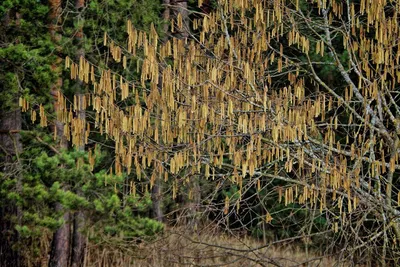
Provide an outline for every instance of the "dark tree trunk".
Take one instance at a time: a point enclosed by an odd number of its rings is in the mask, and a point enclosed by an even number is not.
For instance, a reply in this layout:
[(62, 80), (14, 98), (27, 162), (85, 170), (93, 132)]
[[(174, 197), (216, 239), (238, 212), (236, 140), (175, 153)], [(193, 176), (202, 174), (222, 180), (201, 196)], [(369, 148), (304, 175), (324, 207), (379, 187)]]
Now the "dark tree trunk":
[[(21, 112), (18, 106), (18, 100), (19, 92), (9, 91), (13, 98), (13, 103), (5, 103), (0, 101), (0, 174), (0, 183), (7, 179), (12, 179), (16, 178), (16, 192), (20, 193), (22, 189), (21, 172), (21, 166), (19, 160), (19, 155), (22, 151), (22, 146), (20, 134), (22, 127), (22, 121)], [(21, 266), (22, 263), (18, 251), (13, 249), (13, 245), (19, 240), (18, 234), (15, 230), (15, 224), (21, 224), (21, 212), (15, 203), (10, 203), (6, 201), (0, 203), (0, 266)], [(17, 28), (20, 24), (21, 15), (17, 11), (13, 12), (10, 10), (4, 14), (0, 26), (0, 31), (6, 32), (11, 21), (14, 20)], [(7, 90), (7, 89), (0, 85), (0, 90)], [(16, 215), (17, 221), (11, 219)], [(19, 43), (18, 37), (14, 43)]]
[[(152, 206), (153, 214), (153, 218), (160, 222), (164, 221), (164, 214), (162, 206), (162, 190), (163, 186), (162, 185), (162, 181), (160, 177), (157, 177), (155, 181), (154, 185), (151, 191)], [(163, 29), (164, 36), (163, 39), (164, 43), (168, 38), (168, 22), (170, 18), (170, 0), (163, 0), (164, 11), (163, 14), (163, 19), (165, 22)], [(160, 78), (161, 80), (161, 76), (160, 74)], [(162, 90), (162, 88), (159, 89)]]
[[(73, 232), (72, 255), (72, 259), (71, 266), (76, 267), (81, 266), (83, 262), (85, 253), (85, 246), (86, 244), (85, 237), (82, 232), (84, 228), (85, 224), (86, 217), (83, 211), (80, 210), (74, 213)], [(84, 110), (78, 110), (78, 118), (81, 120), (86, 121), (86, 114)], [(84, 141), (85, 143), (84, 136), (85, 132), (81, 133), (81, 138), (79, 147), (80, 151), (85, 149)], [(82, 101), (84, 94), (78, 94), (78, 101)], [(76, 188), (78, 196), (83, 194), (80, 188)]]
[[(53, 240), (52, 254), (51, 255), (49, 265), (51, 267), (67, 267), (69, 263), (70, 247), (70, 213), (66, 212), (63, 216), (65, 223), (58, 229), (54, 235)], [(60, 203), (56, 203), (56, 208), (55, 206), (56, 211), (61, 212), (63, 211), (63, 207)]]
[[(83, 262), (85, 253), (85, 237), (82, 232), (84, 228), (85, 224), (86, 217), (83, 211), (79, 210), (74, 213), (73, 234), (72, 253), (72, 257), (71, 266), (76, 267), (81, 266)], [(77, 52), (76, 57), (78, 63), (80, 58), (85, 56), (83, 45), (83, 39), (84, 35), (82, 26), (78, 31), (75, 36), (76, 44), (78, 48)], [(76, 87), (75, 93), (77, 94), (78, 103), (82, 103), (85, 97), (83, 87), (83, 82), (78, 78), (75, 85)], [(75, 0), (75, 8), (78, 13), (78, 20), (83, 20), (82, 15), (82, 10), (85, 4), (85, 0)], [(86, 125), (86, 113), (84, 108), (79, 104), (78, 118), (82, 123), (82, 125)], [(84, 151), (85, 149), (85, 126), (80, 135), (78, 147), (79, 150)], [(83, 193), (78, 186), (76, 194), (80, 195), (84, 194)]]
[(171, 2), (172, 10), (174, 18), (175, 18), (180, 14), (182, 18), (183, 25), (182, 29), (178, 29), (176, 26), (174, 36), (181, 39), (184, 39), (189, 37), (190, 30), (189, 25), (189, 19), (188, 4), (187, 0), (170, 0)]
[(209, 14), (212, 10), (211, 1), (209, 0), (204, 0), (200, 8), (204, 14)]
[[(53, 237), (53, 241), (50, 259), (49, 264), (50, 267), (65, 267), (69, 266), (70, 249), (71, 227), (71, 214), (68, 212), (64, 212), (63, 219), (64, 223), (55, 233)], [(63, 133), (64, 128), (62, 123), (56, 120), (54, 127), (56, 128), (58, 140), (59, 140), (59, 149), (67, 149), (68, 145)], [(61, 203), (56, 203), (55, 208), (56, 212), (63, 213), (64, 209)], [(64, 190), (67, 190), (67, 186), (63, 185)], [(55, 108), (57, 111), (57, 107), (55, 103)]]
[[(20, 170), (18, 162), (18, 155), (22, 150), (22, 145), (20, 140), (21, 120), (21, 113), (19, 109), (8, 111), (0, 109), (0, 165), (2, 169), (0, 171), (4, 173), (4, 176), (0, 176), (0, 179), (12, 178), (11, 175), (17, 175), (17, 184), (15, 189), (17, 192), (21, 190)], [(4, 205), (0, 207), (0, 266), (21, 266), (19, 251), (13, 250), (14, 243), (18, 241), (18, 233), (14, 230), (15, 224), (11, 219), (11, 217), (17, 215), (17, 223), (20, 223), (21, 217), (21, 213), (15, 203), (4, 203)]]
[(77, 267), (82, 265), (84, 259), (85, 245), (86, 245), (85, 238), (81, 231), (84, 227), (85, 223), (85, 216), (83, 212), (81, 211), (77, 211), (79, 212), (75, 212), (74, 217), (73, 235), (72, 254), (72, 265), (73, 267)]
[[(185, 203), (182, 204), (188, 208), (188, 209), (184, 214), (186, 213), (184, 220), (192, 230), (196, 229), (199, 221), (198, 214), (200, 208), (201, 196), (201, 192), (199, 178), (200, 177), (194, 176), (190, 178), (190, 182), (188, 185), (192, 193), (192, 197), (190, 200), (189, 196), (186, 196)], [(176, 24), (174, 36), (181, 39), (186, 39), (190, 37), (189, 13), (188, 8), (188, 0), (170, 0), (171, 2), (172, 15), (175, 20), (179, 14), (182, 18), (182, 27), (180, 30)], [(206, 4), (210, 4), (207, 1)]]
[(162, 208), (162, 186), (161, 182), (163, 182), (158, 178), (157, 178), (152, 189), (151, 196), (152, 200), (153, 212), (153, 216), (157, 221), (162, 222), (164, 216)]
[[(55, 233), (53, 237), (52, 248), (49, 262), (49, 266), (54, 267), (66, 267), (69, 265), (70, 253), (71, 223), (71, 216), (69, 212), (65, 212), (61, 203), (56, 203), (55, 208), (56, 212), (64, 212), (63, 218), (64, 219), (64, 223)], [(62, 9), (61, 4), (61, 0), (49, 0), (49, 6), (50, 10), (49, 15), (49, 29), (52, 41), (57, 45), (58, 45), (60, 39), (58, 22), (60, 18)], [(54, 109), (57, 114), (59, 108), (57, 103), (58, 101), (58, 95), (62, 85), (62, 81), (60, 67), (62, 59), (58, 57), (52, 66), (53, 71), (57, 73), (59, 77), (52, 87), (51, 90), (51, 94), (54, 99)], [(68, 149), (68, 144), (64, 134), (64, 124), (56, 119), (54, 122), (54, 129), (57, 134), (58, 149), (63, 150)], [(63, 185), (64, 190), (67, 190), (67, 185)]]

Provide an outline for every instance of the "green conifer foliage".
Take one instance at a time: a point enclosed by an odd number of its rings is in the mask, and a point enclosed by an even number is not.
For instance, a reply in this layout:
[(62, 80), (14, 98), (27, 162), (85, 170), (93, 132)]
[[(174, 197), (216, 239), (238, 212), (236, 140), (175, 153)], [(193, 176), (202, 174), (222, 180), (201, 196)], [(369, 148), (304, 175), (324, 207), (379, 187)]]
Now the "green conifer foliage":
[[(92, 0), (78, 14), (69, 1), (61, 1), (62, 13), (57, 22), (60, 38), (56, 44), (49, 34), (48, 21), (49, 7), (47, 1), (31, 1), (7, 0), (0, 3), (0, 113), (18, 108), (18, 98), (23, 109), (30, 108), (29, 112), (23, 114), (23, 124), (22, 135), (23, 151), (11, 164), (0, 162), (0, 209), (14, 203), (22, 215), (8, 214), (1, 218), (10, 222), (9, 229), (4, 229), (4, 236), (11, 236), (15, 228), (18, 233), (18, 238), (13, 244), (13, 249), (21, 254), (21, 265), (38, 264), (49, 256), (52, 234), (66, 222), (62, 219), (65, 212), (82, 211), (89, 215), (84, 231), (92, 242), (100, 242), (105, 238), (115, 237), (115, 243), (145, 238), (163, 230), (163, 225), (147, 218), (151, 205), (150, 194), (126, 194), (127, 190), (133, 192), (129, 181), (135, 178), (124, 173), (118, 176), (109, 173), (113, 161), (110, 154), (111, 149), (104, 149), (111, 143), (102, 136), (93, 134), (87, 145), (87, 151), (60, 150), (54, 140), (53, 125), (57, 115), (54, 110), (54, 96), (50, 96), (50, 89), (59, 77), (55, 74), (64, 66), (54, 66), (57, 57), (74, 56), (76, 51), (74, 35), (79, 28), (83, 26), (85, 56), (104, 66), (108, 63), (104, 58), (106, 52), (102, 44), (103, 31), (111, 33), (122, 42), (125, 38), (125, 20), (129, 18), (145, 28), (151, 24), (160, 25), (161, 21), (158, 15), (161, 8), (157, 1), (136, 1)], [(69, 81), (66, 71), (63, 75), (62, 91), (68, 102), (74, 102), (73, 95), (78, 92), (75, 83)], [(63, 211), (55, 212), (55, 203), (62, 203)], [(101, 153), (95, 147), (96, 143), (104, 145)], [(88, 124), (93, 123), (92, 114), (88, 113)], [(0, 149), (0, 159), (5, 154)], [(20, 182), (21, 190), (16, 190)], [(78, 195), (79, 189), (84, 193)], [(23, 106), (29, 102), (29, 106)]]

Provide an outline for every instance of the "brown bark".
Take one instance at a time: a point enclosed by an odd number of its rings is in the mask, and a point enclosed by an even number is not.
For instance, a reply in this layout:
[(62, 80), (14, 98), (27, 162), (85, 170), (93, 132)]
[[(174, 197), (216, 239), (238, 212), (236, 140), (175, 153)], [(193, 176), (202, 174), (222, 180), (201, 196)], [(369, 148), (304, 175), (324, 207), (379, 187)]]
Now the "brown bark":
[[(14, 103), (0, 103), (0, 171), (4, 173), (0, 178), (5, 178), (13, 176), (17, 178), (16, 192), (20, 194), (22, 185), (19, 160), (19, 155), (22, 151), (22, 146), (20, 132), (22, 128), (22, 121), (21, 112), (18, 106), (18, 92), (13, 92)], [(21, 224), (22, 213), (15, 203), (4, 203), (5, 205), (0, 207), (0, 266), (21, 266), (21, 255), (12, 247), (19, 238), (18, 234), (15, 230), (15, 224), (10, 217), (17, 215), (17, 224)], [(8, 27), (12, 19), (17, 27), (20, 25), (21, 14), (16, 11), (11, 14), (11, 9), (3, 15), (0, 32), (2, 28), (5, 32)], [(19, 42), (18, 37), (14, 43)], [(0, 88), (0, 90), (6, 90), (6, 88)]]
[[(70, 249), (71, 223), (70, 225), (71, 218), (70, 212), (65, 212), (63, 216), (64, 223), (55, 233), (53, 237), (53, 241), (51, 254), (49, 262), (49, 267), (66, 267), (69, 265)], [(54, 129), (57, 133), (58, 149), (68, 149), (68, 144), (66, 139), (64, 136), (64, 126), (62, 122), (56, 120), (54, 123)], [(52, 94), (54, 98), (54, 107), (57, 113), (58, 109), (56, 95), (54, 95), (60, 88), (61, 83), (59, 81), (52, 90)], [(60, 203), (56, 203), (55, 208), (55, 212), (63, 212), (64, 208)], [(64, 190), (67, 190), (67, 186), (63, 185)]]
[(71, 266), (76, 267), (81, 266), (84, 260), (84, 256), (86, 241), (84, 236), (81, 231), (84, 227), (85, 223), (85, 216), (83, 212), (81, 211), (77, 211), (74, 215), (73, 237), (72, 252), (72, 261)]
[[(153, 214), (153, 218), (160, 222), (164, 221), (164, 213), (162, 207), (162, 180), (158, 177), (155, 181), (154, 185), (151, 192), (152, 206)], [(165, 22), (163, 29), (164, 36), (163, 39), (164, 43), (168, 38), (168, 30), (169, 24), (168, 24), (170, 17), (170, 0), (163, 0), (164, 11), (163, 14), (163, 19)], [(161, 76), (160, 74), (160, 78), (161, 80)], [(161, 84), (161, 82), (158, 83)]]
[[(71, 216), (69, 212), (65, 212), (63, 216), (64, 223), (55, 233), (53, 237), (53, 241), (51, 254), (49, 264), (49, 266), (54, 267), (64, 267), (68, 266), (69, 262), (70, 252), (70, 245), (71, 227), (70, 223), (71, 219)], [(64, 135), (64, 127), (63, 123), (59, 121), (55, 121), (54, 124), (55, 129), (54, 129), (57, 133), (57, 138), (59, 142), (58, 147), (60, 149), (68, 149), (68, 144)], [(63, 207), (60, 203), (56, 203), (55, 208), (56, 212), (63, 212)], [(63, 189), (67, 191), (67, 186), (63, 184)], [(57, 101), (55, 100), (55, 110), (57, 110)], [(57, 91), (55, 88), (53, 92)]]
[[(86, 217), (83, 211), (80, 210), (74, 213), (73, 229), (72, 257), (71, 266), (76, 267), (81, 266), (84, 260), (85, 248), (86, 242), (85, 237), (82, 232), (84, 228), (85, 224)], [(80, 110), (78, 113), (78, 119), (85, 121), (86, 119), (86, 115), (84, 110)], [(81, 134), (83, 140), (80, 140), (79, 150), (85, 150), (84, 141), (85, 143), (84, 137), (84, 133)], [(84, 96), (83, 94), (77, 94), (80, 102)], [(82, 192), (78, 187), (77, 194), (82, 196)]]
[[(22, 145), (20, 140), (21, 120), (21, 113), (19, 109), (16, 109), (11, 111), (0, 110), (0, 148), (1, 146), (0, 155), (0, 159), (2, 170), (6, 176), (10, 175), (13, 173), (19, 176), (19, 172), (16, 167), (18, 167), (18, 162), (14, 163), (14, 157), (17, 156), (17, 162), (18, 160), (18, 155), (22, 150)], [(15, 225), (10, 219), (10, 216), (17, 214), (18, 222), (20, 219), (21, 215), (19, 210), (13, 202), (0, 208), (0, 266), (21, 266), (20, 257), (19, 253), (12, 248), (13, 244), (18, 241), (18, 234), (13, 230)], [(16, 188), (17, 192), (21, 190), (21, 182), (19, 178), (18, 179)]]
[[(170, 17), (170, 0), (163, 0), (163, 5), (165, 9), (164, 10), (163, 15), (163, 19), (165, 22), (163, 29), (165, 36), (167, 36), (168, 30), (168, 24)], [(164, 42), (167, 38), (168, 37), (164, 37)]]
[[(66, 222), (55, 232), (53, 239), (53, 243), (51, 255), (49, 263), (49, 267), (67, 267), (69, 263), (70, 241), (70, 212), (65, 212), (62, 219)], [(56, 203), (55, 211), (63, 212), (63, 208), (60, 203)]]
[(152, 189), (151, 196), (152, 200), (153, 212), (153, 216), (157, 221), (162, 222), (164, 217), (164, 214), (162, 208), (162, 187), (161, 180), (157, 178)]
[(174, 18), (176, 18), (179, 13), (182, 17), (183, 26), (181, 30), (176, 27), (175, 31), (175, 37), (182, 39), (188, 38), (190, 29), (189, 28), (189, 19), (188, 14), (189, 16), (188, 8), (188, 4), (187, 0), (170, 0), (171, 2), (172, 10)]
[(22, 151), (22, 145), (20, 139), (20, 132), (22, 123), (21, 120), (21, 113), (19, 108), (9, 111), (3, 110), (0, 115), (0, 143), (2, 148), (2, 152), (5, 154), (3, 159), (7, 162), (12, 162), (12, 157), (18, 154)]
[[(71, 216), (69, 212), (65, 212), (63, 216), (64, 223), (54, 234), (51, 254), (49, 262), (49, 266), (54, 267), (67, 267), (69, 263), (70, 253), (70, 241), (71, 231), (70, 218)], [(50, 0), (49, 3), (50, 10), (49, 15), (49, 29), (52, 41), (57, 45), (60, 39), (58, 21), (61, 15), (61, 0)], [(57, 73), (60, 76), (51, 88), (51, 93), (54, 99), (54, 109), (57, 114), (58, 111), (57, 98), (62, 85), (62, 81), (60, 67), (62, 59), (58, 57), (52, 66), (53, 71)], [(64, 134), (64, 126), (62, 122), (55, 120), (54, 123), (54, 129), (57, 133), (58, 149), (61, 150), (68, 148), (68, 144)], [(58, 212), (63, 212), (63, 208), (60, 203), (56, 203), (55, 210)], [(66, 190), (67, 186), (63, 184), (63, 188)]]
[[(193, 176), (190, 180), (189, 186), (191, 190), (192, 194), (191, 200), (187, 195), (184, 206), (188, 207), (188, 212), (187, 210), (188, 218), (185, 220), (191, 229), (195, 230), (199, 222), (198, 213), (200, 208), (201, 198), (201, 190), (199, 181), (199, 177)], [(172, 16), (176, 20), (179, 14), (182, 18), (182, 22), (183, 26), (180, 30), (176, 25), (174, 35), (176, 38), (185, 39), (189, 38), (190, 34), (189, 16), (188, 5), (188, 0), (170, 0), (171, 4)], [(208, 2), (205, 4), (209, 4)]]
[(212, 8), (210, 0), (204, 0), (201, 6), (200, 7), (200, 8), (204, 14), (209, 14), (212, 10)]
[[(84, 228), (86, 219), (84, 212), (80, 210), (74, 213), (72, 251), (72, 255), (71, 266), (76, 267), (81, 266), (83, 262), (84, 258), (85, 244), (85, 237), (82, 232)], [(75, 35), (75, 39), (77, 43), (78, 48), (76, 56), (76, 60), (79, 61), (79, 59), (85, 55), (83, 47), (83, 36), (84, 38), (83, 28), (81, 27)], [(79, 103), (83, 103), (84, 96), (83, 83), (78, 77), (75, 85), (76, 87), (77, 98)], [(85, 131), (83, 128), (81, 135), (78, 146), (78, 149), (84, 151), (85, 149)], [(83, 121), (83, 125), (85, 125), (86, 119), (86, 114), (84, 109), (79, 104), (80, 108), (77, 115), (79, 120)], [(77, 12), (81, 11), (85, 4), (85, 0), (75, 0), (75, 8)], [(83, 194), (78, 187), (77, 192), (78, 196)], [(84, 19), (81, 17), (82, 13), (78, 13), (79, 19)]]

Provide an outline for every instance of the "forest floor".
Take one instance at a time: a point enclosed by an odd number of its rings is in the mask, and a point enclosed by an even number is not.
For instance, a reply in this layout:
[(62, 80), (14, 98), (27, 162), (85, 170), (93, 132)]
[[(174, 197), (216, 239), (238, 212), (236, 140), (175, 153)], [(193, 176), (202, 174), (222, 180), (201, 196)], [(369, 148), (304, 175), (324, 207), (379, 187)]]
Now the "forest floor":
[(177, 228), (170, 228), (166, 230), (163, 236), (150, 242), (146, 242), (136, 245), (134, 249), (127, 246), (117, 250), (111, 246), (112, 241), (108, 244), (103, 244), (101, 249), (96, 245), (88, 248), (85, 266), (113, 267), (132, 266), (144, 267), (163, 266), (236, 266), (240, 267), (261, 266), (349, 266), (352, 264), (337, 262), (333, 256), (325, 255), (319, 255), (311, 250), (307, 253), (303, 242), (299, 242), (280, 244), (273, 244), (259, 240), (244, 235), (234, 234), (236, 235), (210, 231), (206, 232), (190, 231), (181, 227)]

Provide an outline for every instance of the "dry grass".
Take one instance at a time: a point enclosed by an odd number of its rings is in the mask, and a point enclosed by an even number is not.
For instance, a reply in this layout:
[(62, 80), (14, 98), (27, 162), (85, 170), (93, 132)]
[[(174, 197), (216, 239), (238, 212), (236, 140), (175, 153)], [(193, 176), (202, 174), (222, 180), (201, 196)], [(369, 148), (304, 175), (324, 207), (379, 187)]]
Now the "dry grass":
[(244, 266), (248, 267), (253, 266), (345, 266), (345, 264), (339, 264), (331, 257), (324, 257), (311, 253), (308, 255), (297, 246), (289, 245), (266, 245), (257, 240), (252, 239), (245, 236), (231, 235), (215, 232), (199, 233), (194, 233), (181, 228), (168, 229), (164, 235), (155, 241), (116, 248), (110, 243), (88, 247), (85, 266), (113, 267), (132, 266), (144, 267), (163, 266)]

